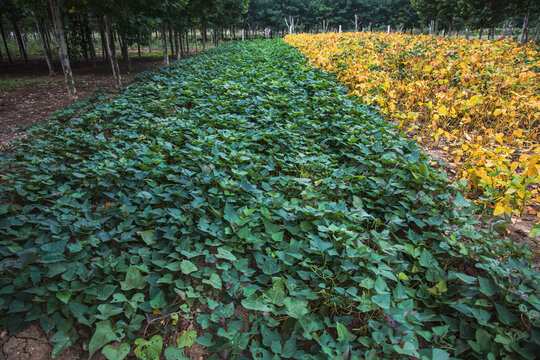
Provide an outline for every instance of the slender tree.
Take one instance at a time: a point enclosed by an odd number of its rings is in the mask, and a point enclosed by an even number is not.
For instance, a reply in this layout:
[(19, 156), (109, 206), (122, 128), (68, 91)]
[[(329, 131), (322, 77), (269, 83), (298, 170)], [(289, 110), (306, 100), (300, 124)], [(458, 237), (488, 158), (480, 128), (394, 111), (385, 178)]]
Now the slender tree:
[(72, 71), (69, 59), (68, 51), (65, 34), (63, 26), (63, 23), (58, 0), (49, 0), (49, 3), (51, 12), (53, 28), (58, 50), (58, 54), (64, 74), (65, 82), (70, 100), (74, 101), (78, 98)]
[(112, 68), (113, 76), (115, 79), (118, 86), (122, 86), (122, 80), (116, 54), (116, 50), (112, 25), (110, 15), (106, 14), (104, 17), (104, 28), (105, 42), (107, 47), (107, 51), (109, 55), (109, 61)]
[(162, 20), (161, 25), (161, 30), (162, 46), (164, 59), (164, 63), (165, 65), (169, 65), (169, 60), (167, 44), (166, 27), (164, 22)]
[(43, 51), (45, 58), (49, 71), (49, 75), (51, 76), (55, 75), (55, 73), (54, 68), (52, 64), (52, 60), (50, 52), (50, 50), (48, 47), (46, 38), (45, 33), (46, 29), (45, 31), (43, 24), (43, 19), (39, 16), (37, 11), (35, 11), (35, 19), (36, 27), (38, 31), (40, 40), (42, 45)]
[(2, 37), (4, 45), (9, 61), (10, 65), (13, 62), (11, 56), (8, 46), (4, 30), (1, 19), (1, 12), (0, 14), (0, 30)]

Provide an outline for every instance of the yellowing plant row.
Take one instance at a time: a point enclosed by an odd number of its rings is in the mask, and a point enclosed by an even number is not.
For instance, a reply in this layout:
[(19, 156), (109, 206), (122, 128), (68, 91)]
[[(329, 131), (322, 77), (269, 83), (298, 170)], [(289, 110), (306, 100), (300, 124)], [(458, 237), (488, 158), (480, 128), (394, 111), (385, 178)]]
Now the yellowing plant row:
[(368, 104), (379, 106), (382, 113), (398, 122), (403, 129), (414, 134), (418, 140), (431, 147), (442, 147), (458, 166), (458, 178), (467, 180), (472, 195), (478, 192), (483, 201), (494, 208), (495, 215), (506, 213), (520, 215), (525, 210), (538, 215), (540, 172), (540, 56), (533, 46), (521, 46), (511, 41), (491, 42), (429, 36), (362, 32), (350, 33), (305, 34), (288, 36), (284, 39), (310, 58), (311, 64), (335, 73), (350, 90)]

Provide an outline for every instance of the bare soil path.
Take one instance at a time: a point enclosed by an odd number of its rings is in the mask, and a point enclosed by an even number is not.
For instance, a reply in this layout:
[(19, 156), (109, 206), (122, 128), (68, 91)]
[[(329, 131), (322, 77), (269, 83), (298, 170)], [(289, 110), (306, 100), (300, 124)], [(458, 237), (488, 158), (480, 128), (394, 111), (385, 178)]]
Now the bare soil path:
[[(0, 64), (0, 149), (10, 146), (13, 140), (22, 134), (25, 128), (49, 117), (54, 111), (62, 109), (70, 105), (59, 64), (56, 63), (57, 75), (49, 77), (46, 65), (43, 61), (34, 60), (27, 67), (17, 63), (12, 65), (4, 63)], [(84, 62), (73, 62), (73, 69), (79, 98), (84, 99), (91, 95), (96, 89), (114, 87), (114, 81), (109, 64), (103, 61), (98, 61), (95, 68)], [(125, 69), (121, 69), (122, 76), (125, 83), (129, 82), (138, 73), (160, 67), (163, 63), (161, 57), (147, 56), (139, 58), (131, 58), (132, 70), (130, 74), (126, 73)]]

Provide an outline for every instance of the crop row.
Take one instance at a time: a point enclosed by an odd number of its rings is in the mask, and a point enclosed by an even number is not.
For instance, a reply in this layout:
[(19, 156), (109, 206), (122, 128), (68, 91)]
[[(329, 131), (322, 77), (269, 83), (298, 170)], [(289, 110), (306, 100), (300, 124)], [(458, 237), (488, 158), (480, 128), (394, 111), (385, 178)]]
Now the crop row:
[(358, 33), (303, 35), (288, 36), (286, 40), (311, 58), (310, 63), (337, 74), (340, 80), (347, 85), (352, 93), (362, 98), (365, 103), (378, 106), (383, 114), (397, 122), (405, 131), (412, 132), (416, 138), (429, 146), (444, 148), (450, 160), (458, 164), (458, 179), (467, 180), (471, 195), (477, 190), (482, 192), (481, 200), (493, 206), (496, 216), (503, 213), (520, 215), (525, 209), (537, 214), (540, 201), (540, 145), (538, 141), (540, 134), (540, 55), (532, 46), (521, 46), (511, 41), (495, 42), (426, 36), (362, 32)]

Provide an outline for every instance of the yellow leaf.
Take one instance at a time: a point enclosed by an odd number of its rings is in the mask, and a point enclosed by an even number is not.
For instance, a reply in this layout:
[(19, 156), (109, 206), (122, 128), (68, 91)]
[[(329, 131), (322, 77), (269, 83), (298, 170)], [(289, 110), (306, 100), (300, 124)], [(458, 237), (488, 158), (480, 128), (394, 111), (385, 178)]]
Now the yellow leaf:
[(503, 144), (503, 140), (501, 135), (496, 135), (495, 138), (495, 140), (501, 144), (501, 145)]
[(437, 111), (438, 111), (439, 116), (446, 116), (448, 114), (448, 110), (446, 106), (444, 105), (443, 105), (439, 107)]
[(405, 281), (409, 281), (410, 279), (405, 273), (401, 272), (397, 275), (398, 279)]
[(509, 188), (505, 193), (505, 194), (510, 195), (516, 192), (518, 190), (514, 188)]
[(496, 207), (494, 211), (494, 216), (497, 216), (503, 214), (505, 211), (504, 207), (500, 205), (496, 206)]
[(496, 109), (493, 113), (494, 116), (498, 116), (499, 115), (503, 112), (502, 110), (498, 108), (499, 109)]
[(519, 165), (519, 163), (517, 162), (513, 162), (511, 165), (511, 172), (514, 172), (517, 168)]
[(440, 293), (446, 292), (447, 291), (447, 287), (446, 282), (443, 278), (443, 280), (440, 280), (435, 287), (437, 288)]
[(521, 129), (517, 129), (513, 131), (513, 135), (518, 138), (521, 138), (522, 134), (523, 133)]
[(539, 172), (535, 165), (528, 167), (526, 174), (531, 177), (532, 177), (536, 176)]

